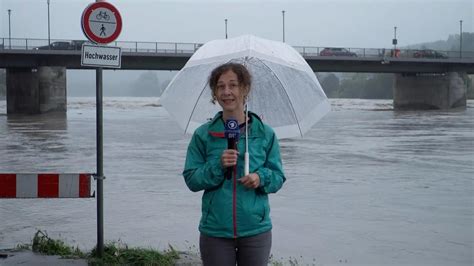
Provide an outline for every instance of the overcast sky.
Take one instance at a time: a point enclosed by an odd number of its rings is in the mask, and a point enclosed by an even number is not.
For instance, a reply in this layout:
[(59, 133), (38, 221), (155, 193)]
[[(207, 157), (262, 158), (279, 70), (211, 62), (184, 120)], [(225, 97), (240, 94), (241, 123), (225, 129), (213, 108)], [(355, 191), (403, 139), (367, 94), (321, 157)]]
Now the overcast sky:
[[(285, 34), (286, 42), (292, 45), (385, 48), (392, 47), (391, 43), (394, 33), (394, 26), (396, 26), (399, 46), (446, 39), (450, 34), (459, 34), (459, 20), (463, 19), (463, 31), (473, 32), (474, 0), (312, 0), (279, 1), (275, 0), (221, 0), (217, 1), (203, 0), (179, 0), (175, 1), (155, 0), (109, 0), (121, 13), (124, 24), (122, 32), (118, 39), (124, 41), (194, 42), (203, 43), (212, 39), (225, 38), (225, 26), (224, 19), (228, 19), (228, 37), (244, 34), (253, 34), (264, 38), (282, 40), (282, 10), (285, 10)], [(8, 38), (8, 9), (12, 9), (11, 18), (12, 38), (38, 38), (47, 39), (47, 0), (0, 0), (0, 36)], [(81, 15), (86, 6), (94, 1), (82, 0), (50, 0), (51, 39), (85, 39), (80, 26)]]

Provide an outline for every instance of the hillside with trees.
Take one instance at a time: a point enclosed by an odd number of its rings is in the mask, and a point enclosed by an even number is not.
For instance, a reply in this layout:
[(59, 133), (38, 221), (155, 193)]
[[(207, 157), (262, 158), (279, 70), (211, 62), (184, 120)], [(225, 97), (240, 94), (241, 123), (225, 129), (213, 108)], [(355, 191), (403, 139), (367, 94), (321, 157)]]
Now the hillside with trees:
[[(393, 99), (393, 86), (395, 75), (391, 74), (343, 73), (317, 73), (318, 78), (322, 86), (328, 97), (333, 98), (352, 98), (375, 99)], [(402, 47), (400, 49), (431, 49), (443, 51), (458, 52), (460, 47), (460, 37), (458, 33), (457, 35), (450, 35), (447, 40), (442, 40), (428, 43), (424, 43)], [(463, 51), (470, 52), (471, 55), (474, 55), (474, 33), (464, 32), (462, 38)], [(474, 88), (473, 83), (474, 75), (466, 75), (464, 79), (467, 86), (467, 95), (468, 99), (474, 99)]]
[[(400, 48), (405, 49), (430, 49), (444, 51), (458, 52), (460, 49), (460, 37), (460, 34), (450, 35), (447, 40), (441, 40), (433, 42), (424, 43), (413, 45), (409, 45)], [(465, 51), (474, 52), (474, 33), (467, 32), (463, 32), (462, 37), (462, 50)]]

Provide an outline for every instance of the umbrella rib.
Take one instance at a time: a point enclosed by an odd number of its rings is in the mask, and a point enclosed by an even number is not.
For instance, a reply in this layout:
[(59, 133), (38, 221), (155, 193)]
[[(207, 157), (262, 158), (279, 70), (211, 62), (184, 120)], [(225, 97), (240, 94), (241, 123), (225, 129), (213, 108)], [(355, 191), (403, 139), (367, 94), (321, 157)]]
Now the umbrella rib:
[(270, 70), (270, 71), (276, 78), (282, 87), (284, 92), (288, 99), (291, 109), (293, 112), (294, 117), (300, 133), (300, 136), (303, 137), (302, 131), (298, 120), (296, 114), (296, 112), (294, 108), (290, 98), (285, 88), (285, 87), (278, 76), (273, 70), (270, 66), (268, 66), (265, 62), (258, 58), (254, 58), (260, 61), (264, 66)]
[(185, 131), (186, 133), (188, 128), (193, 115), (199, 101), (201, 97), (209, 82), (208, 80), (205, 85), (203, 87), (199, 95), (199, 96), (196, 101), (190, 114), (188, 121), (186, 125), (184, 133)]

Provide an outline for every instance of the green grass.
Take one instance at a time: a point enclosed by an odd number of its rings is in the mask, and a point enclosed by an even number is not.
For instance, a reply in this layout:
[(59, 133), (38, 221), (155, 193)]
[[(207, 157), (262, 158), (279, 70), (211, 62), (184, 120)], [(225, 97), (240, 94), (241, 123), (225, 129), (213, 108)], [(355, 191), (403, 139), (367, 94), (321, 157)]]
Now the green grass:
[[(131, 248), (119, 241), (108, 243), (104, 246), (104, 253), (102, 258), (97, 258), (97, 249), (95, 248), (88, 252), (83, 252), (77, 247), (72, 247), (66, 244), (64, 241), (50, 238), (45, 232), (39, 230), (35, 233), (32, 244), (25, 244), (17, 245), (16, 249), (24, 249), (31, 250), (35, 252), (47, 255), (57, 255), (63, 258), (86, 259), (89, 265), (140, 265), (163, 266), (174, 265), (179, 258), (179, 253), (170, 244), (169, 249), (161, 252), (153, 249), (137, 248)], [(284, 258), (282, 257), (278, 259), (273, 255), (270, 255), (269, 265), (274, 266), (284, 266), (282, 265), (296, 266), (301, 265), (298, 259), (294, 257)], [(198, 254), (197, 247), (193, 245), (188, 251), (189, 254)], [(314, 259), (312, 265), (316, 265)], [(300, 256), (300, 260), (304, 259)]]
[(88, 261), (90, 265), (100, 265), (104, 264), (127, 265), (174, 265), (175, 261), (179, 258), (178, 252), (176, 252), (170, 245), (170, 250), (165, 251), (162, 253), (158, 251), (152, 249), (136, 248), (130, 248), (122, 246), (117, 243), (110, 243), (104, 246), (104, 254), (102, 259), (97, 258), (97, 249), (92, 250), (91, 255)]
[[(129, 248), (128, 246), (118, 242), (107, 243), (104, 247), (104, 253), (102, 258), (97, 258), (97, 249), (95, 248), (91, 251), (86, 253), (82, 251), (77, 247), (72, 247), (68, 245), (63, 241), (50, 238), (47, 234), (40, 230), (35, 233), (32, 243), (31, 248), (32, 251), (47, 255), (57, 255), (66, 258), (75, 258), (86, 259), (89, 265), (161, 265), (165, 266), (170, 265), (174, 265), (179, 256), (178, 252), (170, 245), (168, 250), (161, 252), (153, 249), (137, 248)], [(27, 244), (17, 245), (17, 249), (30, 249), (30, 245)]]
[(87, 255), (80, 251), (78, 247), (74, 248), (69, 246), (60, 240), (56, 240), (52, 239), (45, 233), (39, 230), (35, 233), (32, 244), (32, 251), (47, 255), (58, 255), (62, 257), (73, 258), (85, 258)]

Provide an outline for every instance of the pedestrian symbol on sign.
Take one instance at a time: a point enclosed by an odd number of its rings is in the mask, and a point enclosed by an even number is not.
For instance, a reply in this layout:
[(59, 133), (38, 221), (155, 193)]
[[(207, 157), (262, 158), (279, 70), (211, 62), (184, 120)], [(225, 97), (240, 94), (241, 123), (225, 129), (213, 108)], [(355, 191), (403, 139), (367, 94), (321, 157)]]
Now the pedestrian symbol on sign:
[(100, 29), (100, 36), (106, 36), (105, 32), (106, 28), (105, 29), (104, 25), (103, 23)]

